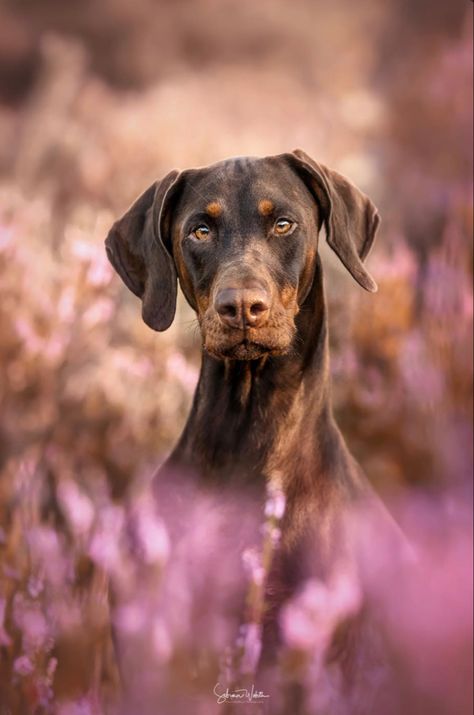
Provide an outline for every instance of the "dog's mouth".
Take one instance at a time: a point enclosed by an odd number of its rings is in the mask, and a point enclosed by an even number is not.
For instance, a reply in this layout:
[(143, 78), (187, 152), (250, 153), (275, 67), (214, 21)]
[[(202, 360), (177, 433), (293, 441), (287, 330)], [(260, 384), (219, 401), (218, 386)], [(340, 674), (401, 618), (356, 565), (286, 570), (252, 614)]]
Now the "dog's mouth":
[(273, 356), (285, 354), (289, 349), (290, 346), (288, 340), (282, 340), (256, 341), (246, 336), (241, 339), (230, 342), (226, 341), (221, 341), (205, 340), (205, 350), (216, 358), (223, 359), (239, 360), (246, 361), (257, 360), (265, 356)]
[(221, 357), (237, 360), (253, 360), (258, 359), (273, 352), (272, 347), (245, 339), (238, 343), (228, 347), (222, 347), (219, 352)]
[(257, 360), (265, 356), (275, 356), (282, 355), (290, 351), (296, 329), (294, 321), (285, 315), (286, 319), (274, 320), (260, 328), (232, 329), (227, 329), (218, 322), (212, 314), (208, 314), (201, 322), (201, 330), (204, 349), (211, 355), (219, 359), (225, 359), (246, 361)]

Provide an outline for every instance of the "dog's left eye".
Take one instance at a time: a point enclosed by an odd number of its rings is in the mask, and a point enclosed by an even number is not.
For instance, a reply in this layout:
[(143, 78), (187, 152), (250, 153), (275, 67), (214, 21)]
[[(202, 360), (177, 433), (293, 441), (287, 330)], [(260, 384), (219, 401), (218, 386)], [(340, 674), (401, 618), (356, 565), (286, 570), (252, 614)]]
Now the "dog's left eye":
[(209, 237), (210, 233), (210, 229), (205, 225), (204, 224), (198, 226), (192, 230), (191, 235), (195, 238), (199, 240), (205, 240)]
[(279, 218), (275, 223), (274, 228), (274, 232), (278, 235), (283, 235), (287, 234), (295, 228), (295, 223), (289, 219), (285, 218)]

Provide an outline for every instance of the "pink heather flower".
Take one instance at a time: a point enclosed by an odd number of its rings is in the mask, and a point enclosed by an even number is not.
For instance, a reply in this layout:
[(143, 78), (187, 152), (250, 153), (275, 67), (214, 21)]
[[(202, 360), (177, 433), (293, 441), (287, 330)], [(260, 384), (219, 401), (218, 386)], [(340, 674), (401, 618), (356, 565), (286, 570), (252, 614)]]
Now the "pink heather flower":
[(13, 229), (4, 225), (0, 225), (0, 251), (7, 249), (12, 244), (12, 240), (14, 235)]
[(46, 578), (51, 584), (62, 585), (68, 577), (70, 573), (71, 564), (65, 556), (60, 542), (58, 533), (52, 528), (44, 526), (31, 528), (27, 533), (28, 543), (34, 562), (40, 566), (44, 570)]
[(97, 255), (92, 261), (89, 269), (87, 275), (88, 280), (91, 285), (99, 287), (106, 285), (110, 282), (113, 274), (112, 268), (106, 256), (105, 251), (101, 251), (100, 255)]
[(265, 507), (265, 516), (270, 517), (272, 516), (277, 519), (281, 519), (284, 514), (286, 505), (286, 500), (285, 495), (281, 492), (276, 492), (267, 499)]
[(357, 581), (348, 574), (338, 574), (327, 584), (315, 579), (308, 580), (299, 594), (283, 609), (281, 622), (286, 642), (291, 647), (299, 650), (308, 651), (318, 650), (326, 648), (338, 623), (358, 610), (361, 600), (361, 592)]
[(93, 303), (85, 312), (83, 316), (83, 321), (86, 326), (90, 328), (97, 324), (104, 323), (110, 319), (114, 311), (114, 303), (108, 298), (100, 298)]
[(56, 314), (59, 318), (60, 322), (67, 323), (72, 322), (76, 314), (75, 303), (75, 293), (73, 287), (67, 285), (62, 292), (57, 305)]
[(7, 564), (4, 564), (1, 573), (8, 578), (16, 581), (21, 579), (21, 574), (19, 570), (15, 568), (14, 568)]
[(185, 358), (179, 352), (173, 352), (168, 358), (166, 364), (167, 371), (170, 376), (176, 378), (183, 386), (187, 391), (192, 392), (197, 384), (199, 374), (197, 369), (185, 360)]
[(88, 241), (83, 239), (87, 234), (74, 226), (69, 226), (67, 232), (72, 240), (71, 252), (74, 257), (84, 262), (93, 262), (101, 259), (105, 253), (101, 248), (100, 255), (99, 253), (97, 245)]
[(339, 352), (333, 354), (331, 358), (331, 371), (334, 376), (342, 376), (346, 381), (357, 374), (359, 369), (356, 350), (350, 345), (345, 345), (340, 348)]
[(336, 574), (330, 583), (331, 610), (335, 618), (341, 619), (358, 611), (361, 605), (362, 599), (362, 591), (359, 581), (356, 576), (346, 573), (341, 572)]
[(155, 653), (160, 662), (163, 663), (169, 661), (173, 651), (172, 642), (167, 628), (162, 618), (156, 618), (153, 624), (152, 633), (153, 645)]
[(26, 349), (33, 353), (41, 352), (44, 340), (38, 336), (31, 324), (22, 318), (17, 318), (14, 322), (15, 329), (17, 334), (21, 339)]
[(264, 582), (265, 572), (261, 560), (261, 555), (255, 547), (251, 547), (244, 550), (242, 554), (242, 560), (244, 567), (249, 574), (253, 582), (258, 585), (260, 585)]
[(163, 522), (154, 512), (154, 506), (150, 503), (143, 500), (138, 506), (136, 514), (135, 530), (141, 549), (141, 555), (143, 560), (147, 563), (165, 563), (168, 557), (170, 549), (170, 544), (168, 534)]
[(133, 601), (124, 605), (117, 609), (114, 617), (114, 621), (117, 627), (124, 633), (133, 634), (142, 631), (146, 626), (146, 614), (144, 605), (137, 601)]
[(51, 361), (54, 362), (63, 357), (69, 338), (65, 335), (56, 333), (51, 336), (45, 345), (42, 352), (45, 357)]
[(21, 604), (15, 598), (14, 613), (15, 624), (22, 630), (23, 646), (28, 650), (37, 650), (43, 648), (48, 640), (49, 634), (48, 627), (44, 616), (38, 606), (31, 606), (28, 604)]
[(120, 569), (122, 562), (122, 557), (120, 545), (121, 538), (124, 528), (124, 517), (123, 510), (117, 506), (108, 506), (101, 511), (99, 524), (95, 532), (90, 545), (89, 553), (92, 559), (102, 566), (107, 572), (115, 572)]
[(121, 348), (115, 350), (111, 357), (111, 361), (118, 370), (126, 372), (133, 376), (140, 378), (146, 378), (151, 374), (153, 366), (151, 361), (145, 357), (137, 360), (135, 352), (133, 350), (125, 348)]
[(419, 398), (424, 398), (426, 402), (432, 404), (440, 401), (444, 395), (445, 385), (444, 383), (445, 379), (443, 374), (438, 368), (430, 355), (422, 336), (418, 332), (414, 331), (406, 337), (403, 349), (400, 355), (400, 365), (402, 376), (409, 391)]
[(78, 700), (59, 703), (55, 712), (59, 715), (97, 715), (97, 709), (91, 702), (90, 698), (81, 698)]
[(251, 673), (255, 672), (261, 652), (261, 626), (256, 623), (250, 623), (243, 626), (243, 649), (244, 651), (241, 663), (241, 669), (243, 673)]
[(47, 669), (47, 676), (49, 680), (53, 680), (52, 679), (57, 668), (58, 662), (57, 658), (53, 657), (51, 657), (48, 662)]
[(281, 616), (281, 623), (286, 643), (290, 647), (298, 650), (309, 651), (317, 647), (326, 645), (328, 634), (328, 624), (324, 622), (322, 615), (323, 611), (328, 611), (327, 596), (324, 589), (316, 581), (305, 585), (305, 591), (285, 606)]
[(58, 494), (60, 501), (66, 512), (69, 521), (75, 532), (79, 535), (83, 535), (88, 533), (92, 525), (94, 519), (95, 513), (93, 505), (91, 501), (84, 493), (80, 491), (77, 485), (74, 481), (64, 479), (59, 482), (58, 489)]
[(286, 506), (286, 498), (281, 485), (281, 476), (277, 473), (273, 473), (267, 485), (267, 498), (265, 506), (265, 516), (269, 517), (273, 517), (278, 520), (282, 518), (284, 514)]
[(32, 662), (28, 656), (24, 655), (16, 658), (13, 664), (13, 669), (15, 673), (22, 676), (26, 676), (31, 675), (34, 671), (34, 666)]
[(275, 548), (278, 544), (280, 542), (282, 533), (280, 528), (273, 526), (272, 526), (268, 529), (267, 534), (271, 541), (273, 548)]
[(399, 235), (393, 243), (398, 247), (389, 255), (378, 254), (375, 260), (375, 265), (374, 269), (381, 283), (385, 281), (396, 280), (398, 281), (402, 279), (411, 283), (415, 278), (417, 271), (417, 263), (413, 251), (409, 248), (404, 240), (403, 236)]

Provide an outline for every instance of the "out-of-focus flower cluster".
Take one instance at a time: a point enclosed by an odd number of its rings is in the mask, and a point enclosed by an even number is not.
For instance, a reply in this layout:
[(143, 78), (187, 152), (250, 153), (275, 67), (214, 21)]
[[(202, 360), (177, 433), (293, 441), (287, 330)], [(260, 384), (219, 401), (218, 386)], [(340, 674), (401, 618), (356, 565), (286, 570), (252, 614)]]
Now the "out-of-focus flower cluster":
[[(351, 448), (413, 542), (417, 557), (404, 573), (391, 573), (378, 539), (362, 518), (354, 517), (356, 537), (369, 544), (364, 583), (346, 573), (326, 583), (313, 578), (303, 585), (280, 614), (282, 650), (267, 712), (294, 715), (295, 685), (300, 685), (308, 713), (338, 715), (350, 708), (340, 697), (339, 675), (326, 658), (332, 635), (359, 610), (364, 588), (379, 602), (383, 636), (398, 668), (397, 688), (388, 688), (377, 712), (458, 713), (469, 712), (470, 655), (471, 533), (463, 503), (470, 500), (472, 397), (472, 192), (470, 148), (472, 47), (468, 16), (457, 24), (455, 3), (363, 0), (359, 5), (272, 2), (246, 3), (194, 0), (187, 3), (95, 3), (96, 11), (78, 16), (57, 11), (60, 3), (50, 0), (0, 10), (0, 71), (4, 59), (18, 69), (18, 84), (35, 81), (21, 103), (0, 104), (0, 267), (0, 467), (0, 714), (75, 715), (167, 713), (209, 715), (218, 708), (213, 687), (251, 682), (260, 652), (263, 594), (286, 503), (276, 481), (271, 485), (263, 515), (239, 498), (200, 494), (194, 484), (165, 483), (156, 500), (149, 495), (149, 477), (181, 431), (198, 375), (199, 335), (193, 315), (180, 297), (175, 323), (165, 334), (154, 335), (141, 323), (139, 303), (121, 284), (104, 257), (103, 240), (112, 222), (145, 187), (172, 168), (206, 164), (229, 155), (278, 153), (298, 146), (349, 176), (375, 199), (384, 220), (369, 267), (380, 287), (377, 296), (364, 296), (322, 245), (329, 306), (334, 403), (339, 422)], [(119, 683), (122, 668), (133, 686), (127, 702)], [(122, 645), (123, 663), (117, 661), (111, 632)], [(52, 28), (59, 34), (42, 33), (29, 46), (35, 28)]]
[[(98, 712), (97, 695), (102, 678), (116, 684), (116, 663), (111, 651), (107, 575), (122, 564), (120, 542), (125, 523), (122, 507), (132, 479), (135, 485), (152, 472), (183, 419), (197, 375), (197, 368), (175, 344), (171, 334), (157, 345), (146, 331), (136, 331), (127, 316), (103, 248), (103, 237), (112, 218), (108, 211), (87, 214), (67, 228), (59, 251), (51, 245), (51, 219), (46, 201), (27, 199), (12, 187), (4, 186), (1, 219), (0, 270), (1, 274), (0, 347), (4, 372), (0, 426), (2, 477), (0, 488), (0, 592), (2, 623), (1, 701), (14, 712), (53, 712), (53, 679), (55, 701), (76, 703), (70, 712)], [(144, 561), (165, 559), (169, 548), (166, 531), (142, 507), (137, 527)], [(108, 661), (99, 653), (108, 651)], [(83, 711), (78, 707), (84, 697)]]

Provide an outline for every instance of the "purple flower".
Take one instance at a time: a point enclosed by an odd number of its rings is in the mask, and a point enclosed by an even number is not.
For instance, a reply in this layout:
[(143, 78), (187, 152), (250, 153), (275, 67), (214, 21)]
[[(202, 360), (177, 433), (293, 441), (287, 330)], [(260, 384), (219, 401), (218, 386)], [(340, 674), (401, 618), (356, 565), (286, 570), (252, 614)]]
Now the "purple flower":
[(26, 676), (31, 675), (34, 671), (34, 666), (32, 662), (28, 656), (22, 655), (15, 659), (13, 665), (13, 669), (15, 673), (21, 676)]
[(260, 656), (262, 643), (261, 638), (261, 625), (254, 623), (249, 623), (244, 625), (242, 629), (243, 641), (243, 654), (241, 662), (241, 673), (251, 673), (255, 672), (258, 662)]
[(95, 514), (94, 506), (88, 497), (81, 491), (73, 480), (67, 479), (62, 479), (58, 486), (58, 496), (64, 508), (70, 523), (77, 535), (83, 535), (89, 532), (93, 522)]

